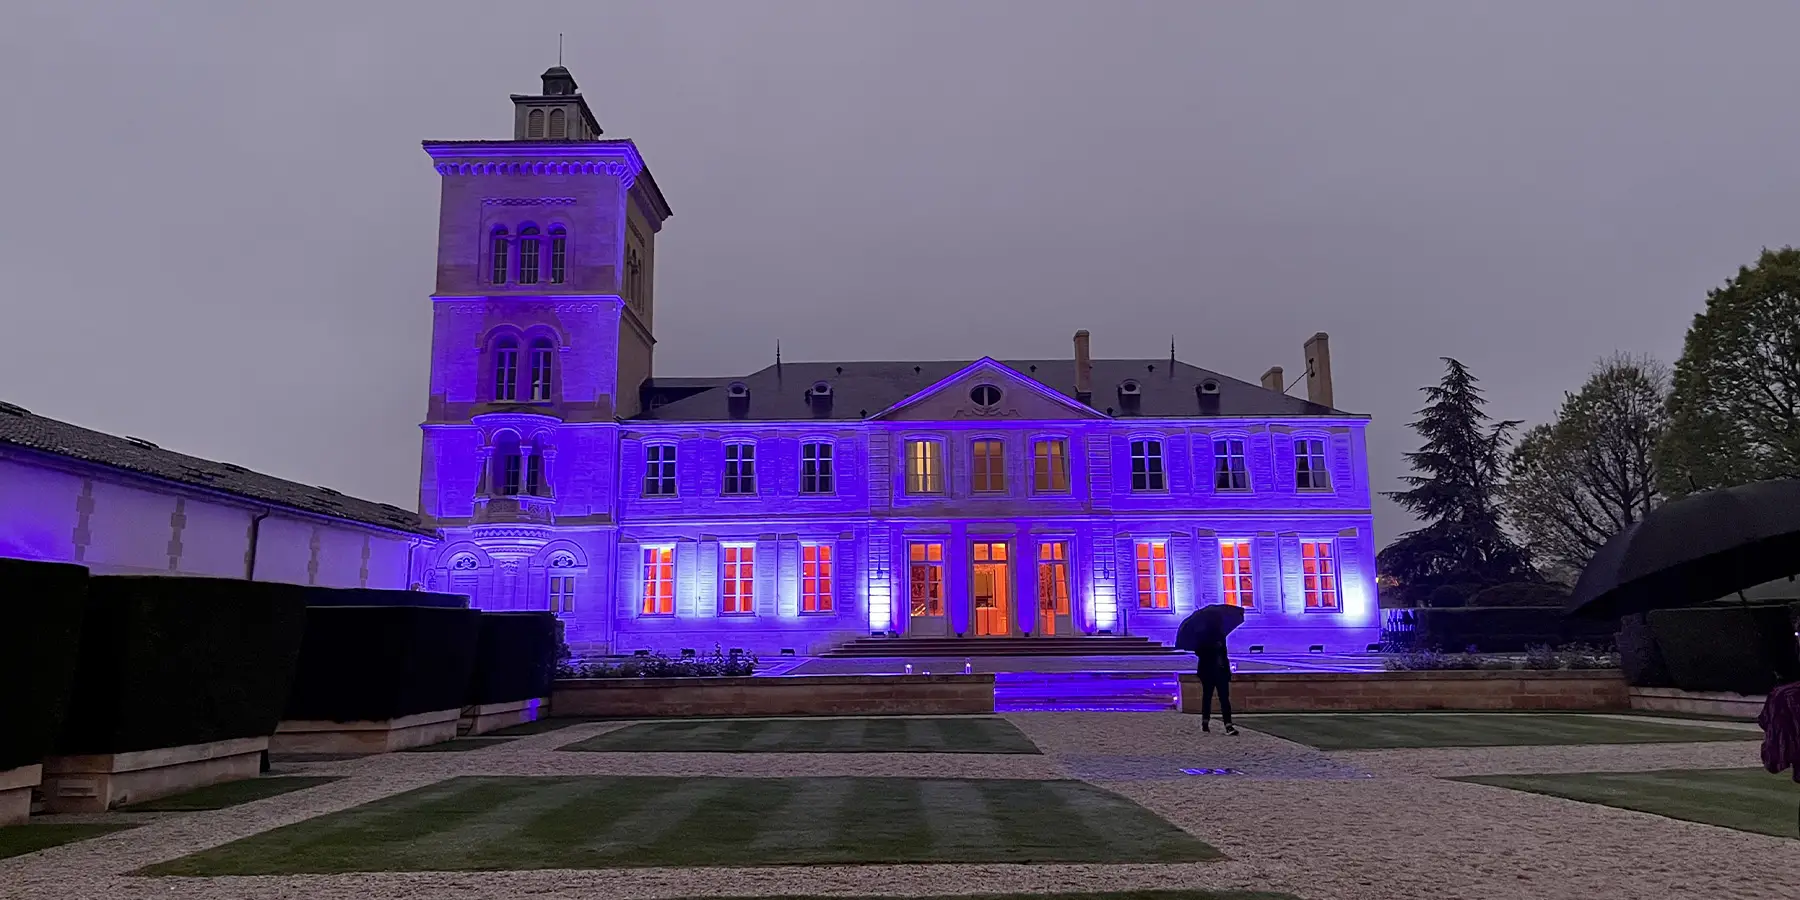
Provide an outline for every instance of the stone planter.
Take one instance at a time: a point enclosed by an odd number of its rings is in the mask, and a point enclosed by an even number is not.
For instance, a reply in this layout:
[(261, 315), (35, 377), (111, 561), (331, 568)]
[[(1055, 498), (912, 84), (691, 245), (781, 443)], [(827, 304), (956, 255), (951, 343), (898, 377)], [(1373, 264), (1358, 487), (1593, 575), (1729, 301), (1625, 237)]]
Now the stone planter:
[(156, 799), (217, 783), (253, 778), (260, 773), (261, 754), (270, 746), (270, 738), (254, 737), (115, 754), (51, 756), (43, 762), (42, 786), (47, 813), (96, 813), (129, 803)]
[(463, 709), (457, 733), (463, 735), (478, 735), (508, 727), (536, 721), (548, 712), (549, 698), (536, 698), (527, 700), (470, 706)]
[(31, 811), (33, 790), (41, 783), (42, 767), (39, 763), (7, 770), (0, 771), (0, 826), (23, 824), (28, 820)]
[(282, 721), (268, 744), (271, 754), (365, 755), (389, 752), (452, 740), (457, 736), (462, 710), (458, 708), (412, 715), (390, 720), (345, 722), (306, 720)]
[(698, 716), (921, 715), (991, 714), (994, 710), (994, 677), (990, 675), (824, 676), (558, 680), (553, 687), (552, 715), (639, 718)]
[(1629, 691), (1629, 704), (1633, 710), (1739, 717), (1754, 720), (1761, 712), (1767, 701), (1766, 695), (1744, 695), (1727, 692), (1692, 692), (1675, 688), (1631, 687)]
[[(1236, 674), (1231, 683), (1234, 712), (1333, 711), (1518, 710), (1619, 710), (1628, 708), (1627, 687), (1617, 670), (1569, 671), (1499, 670), (1495, 671), (1428, 671), (1349, 673), (1293, 672)], [(1194, 713), (1200, 709), (1201, 686), (1195, 674), (1182, 675), (1182, 709)]]

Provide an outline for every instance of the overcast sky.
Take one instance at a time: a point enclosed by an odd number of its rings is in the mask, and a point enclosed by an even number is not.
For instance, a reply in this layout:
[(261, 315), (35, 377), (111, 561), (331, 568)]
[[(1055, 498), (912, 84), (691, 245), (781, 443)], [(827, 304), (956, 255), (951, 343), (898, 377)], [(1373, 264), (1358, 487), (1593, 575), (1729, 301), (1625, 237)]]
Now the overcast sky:
[[(567, 61), (607, 131), (635, 138), (676, 213), (658, 239), (658, 374), (742, 374), (769, 363), (778, 337), (787, 359), (1045, 357), (1069, 354), (1072, 331), (1091, 329), (1096, 356), (1165, 356), (1172, 334), (1184, 360), (1253, 382), (1270, 364), (1301, 372), (1301, 341), (1317, 330), (1332, 335), (1338, 406), (1375, 416), (1369, 443), (1377, 488), (1393, 488), (1415, 439), (1405, 425), (1447, 355), (1471, 365), (1501, 416), (1542, 421), (1599, 356), (1621, 350), (1673, 359), (1704, 294), (1767, 246), (1800, 242), (1800, 117), (1794, 113), (1800, 2), (1120, 2), (538, 2), (56, 3), (10, 8), (0, 38), (0, 335), (0, 396), (40, 414), (415, 508), (438, 186), (420, 139), (510, 138), (510, 92), (534, 93), (564, 31)], [(1408, 523), (1383, 500), (1376, 521), (1385, 541)]]

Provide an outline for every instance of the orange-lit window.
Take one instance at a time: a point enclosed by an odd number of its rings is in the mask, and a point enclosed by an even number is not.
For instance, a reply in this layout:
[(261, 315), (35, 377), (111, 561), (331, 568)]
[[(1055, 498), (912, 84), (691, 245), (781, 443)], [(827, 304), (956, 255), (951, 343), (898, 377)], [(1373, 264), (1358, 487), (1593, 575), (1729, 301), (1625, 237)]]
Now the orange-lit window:
[(748, 614), (754, 612), (754, 547), (745, 545), (722, 547), (723, 567), (721, 587), (722, 612), (726, 614)]
[(911, 543), (909, 550), (910, 591), (909, 596), (912, 617), (943, 616), (945, 612), (943, 593), (943, 544), (936, 542)]
[(1033, 468), (1033, 491), (1039, 493), (1065, 493), (1069, 491), (1068, 443), (1063, 439), (1043, 439), (1034, 443)]
[(973, 492), (986, 493), (1005, 492), (1004, 451), (1002, 442), (998, 440), (984, 439), (973, 441), (972, 449), (971, 488)]
[(808, 544), (802, 546), (802, 572), (801, 611), (807, 613), (827, 613), (833, 611), (833, 547), (829, 544)]
[(1220, 547), (1223, 597), (1224, 603), (1249, 609), (1254, 607), (1252, 544), (1250, 540), (1221, 540)]
[(641, 613), (648, 616), (673, 615), (674, 574), (673, 547), (643, 548), (643, 591)]
[(1333, 547), (1331, 541), (1309, 541), (1301, 543), (1305, 605), (1307, 610), (1335, 610), (1339, 608), (1339, 594)]
[(1139, 607), (1146, 609), (1170, 609), (1170, 585), (1166, 541), (1138, 541), (1136, 547)]

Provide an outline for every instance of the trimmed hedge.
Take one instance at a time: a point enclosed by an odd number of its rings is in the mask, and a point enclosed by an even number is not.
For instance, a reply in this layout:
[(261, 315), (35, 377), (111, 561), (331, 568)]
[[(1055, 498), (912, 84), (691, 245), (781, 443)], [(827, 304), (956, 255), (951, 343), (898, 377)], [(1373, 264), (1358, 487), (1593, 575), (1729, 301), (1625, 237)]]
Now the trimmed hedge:
[(464, 595), (420, 591), (360, 588), (329, 588), (313, 587), (308, 589), (307, 602), (308, 607), (327, 607), (352, 606), (359, 607), (382, 606), (402, 606), (452, 608), (468, 608), (469, 598)]
[(1466, 605), (1471, 608), (1522, 607), (1565, 607), (1570, 599), (1570, 592), (1562, 586), (1545, 583), (1515, 582), (1495, 585), (1483, 588), (1468, 598)]
[(479, 621), (479, 633), (474, 671), (466, 701), (467, 705), (502, 703), (548, 697), (556, 673), (558, 652), (560, 648), (559, 622), (553, 612), (482, 612)]
[(64, 720), (79, 652), (88, 576), (87, 568), (75, 565), (0, 558), (0, 633), (9, 637), (0, 647), (0, 710), (4, 710), (5, 727), (0, 729), (0, 771), (37, 764), (51, 751)]
[(293, 585), (210, 578), (163, 576), (98, 576), (89, 578), (80, 656), (70, 707), (55, 751), (58, 755), (119, 753), (273, 734), (293, 678), (305, 624), (303, 589)]
[(1629, 686), (1671, 688), (1675, 685), (1648, 621), (1647, 614), (1639, 613), (1621, 617), (1617, 643), (1621, 658), (1621, 668)]
[(1660, 610), (1649, 613), (1649, 623), (1675, 686), (1688, 691), (1724, 691), (1750, 695), (1765, 694), (1778, 684), (1800, 680), (1800, 652), (1794, 636), (1793, 607), (1787, 604), (1765, 604)]
[(384, 721), (421, 713), (463, 708), (474, 666), (481, 613), (473, 610), (417, 606), (313, 606), (306, 609), (306, 632), (296, 677), (282, 717), (287, 720)]
[(1609, 622), (1595, 622), (1566, 618), (1561, 607), (1470, 607), (1463, 608), (1415, 610), (1415, 647), (1459, 652), (1471, 646), (1482, 652), (1496, 653), (1521, 652), (1534, 645), (1560, 645), (1574, 643), (1609, 645), (1614, 639), (1614, 625)]

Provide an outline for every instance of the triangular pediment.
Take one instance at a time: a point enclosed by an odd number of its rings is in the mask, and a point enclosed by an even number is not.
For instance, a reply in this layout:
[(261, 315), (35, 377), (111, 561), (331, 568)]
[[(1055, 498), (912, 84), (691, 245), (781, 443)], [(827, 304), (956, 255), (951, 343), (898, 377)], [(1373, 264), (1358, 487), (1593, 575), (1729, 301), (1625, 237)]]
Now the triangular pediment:
[[(992, 359), (984, 357), (872, 417), (879, 421), (1008, 421), (1085, 420), (1106, 419), (1104, 415), (1024, 374)], [(993, 394), (978, 397), (976, 388), (997, 388), (998, 394), (993, 403), (978, 402)]]

